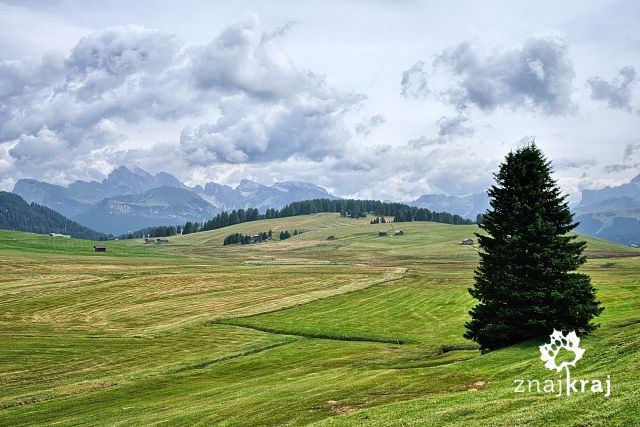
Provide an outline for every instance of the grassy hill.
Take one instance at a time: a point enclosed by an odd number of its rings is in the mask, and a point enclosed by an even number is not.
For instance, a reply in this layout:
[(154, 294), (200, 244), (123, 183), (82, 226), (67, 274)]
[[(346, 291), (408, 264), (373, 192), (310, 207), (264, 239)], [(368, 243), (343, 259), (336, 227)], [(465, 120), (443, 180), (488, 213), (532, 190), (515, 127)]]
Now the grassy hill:
[[(477, 260), (477, 248), (457, 244), (463, 238), (472, 237), (476, 227), (429, 223), (369, 224), (369, 219), (349, 219), (331, 213), (252, 222), (204, 233), (171, 238), (169, 245), (143, 245), (140, 240), (113, 242), (105, 255), (85, 251), (90, 242), (54, 240), (28, 233), (0, 232), (0, 425), (116, 425), (275, 425), (633, 425), (640, 416), (637, 365), (640, 354), (640, 250), (587, 237), (589, 262), (583, 268), (590, 274), (606, 309), (599, 319), (600, 329), (580, 342), (586, 353), (571, 374), (576, 378), (602, 378), (610, 374), (614, 389), (610, 398), (589, 394), (566, 397), (513, 393), (514, 378), (558, 379), (539, 359), (538, 342), (529, 342), (483, 355), (461, 336), (473, 301), (467, 292)], [(224, 236), (233, 233), (253, 234), (271, 229), (277, 237), (280, 230), (303, 230), (303, 234), (285, 240), (249, 245), (222, 246)], [(378, 231), (403, 229), (404, 236), (378, 237)]]

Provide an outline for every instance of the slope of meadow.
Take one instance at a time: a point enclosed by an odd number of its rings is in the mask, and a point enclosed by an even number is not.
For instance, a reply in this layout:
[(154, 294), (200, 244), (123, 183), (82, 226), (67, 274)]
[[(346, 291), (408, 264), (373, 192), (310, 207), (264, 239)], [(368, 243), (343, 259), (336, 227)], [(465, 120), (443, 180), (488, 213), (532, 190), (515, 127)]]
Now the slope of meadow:
[[(608, 400), (594, 393), (567, 397), (513, 393), (514, 378), (558, 379), (558, 375), (543, 368), (535, 341), (483, 355), (461, 336), (473, 301), (466, 289), (472, 284), (478, 249), (457, 244), (463, 238), (472, 237), (476, 227), (423, 223), (369, 225), (369, 219), (353, 220), (332, 213), (252, 222), (209, 232), (171, 238), (169, 245), (143, 245), (140, 240), (112, 242), (108, 254), (91, 254), (92, 243), (73, 239), (63, 241), (25, 233), (0, 232), (0, 425), (147, 425), (271, 425), (335, 424), (344, 425), (631, 425), (640, 417), (637, 366), (640, 348), (640, 250), (588, 238), (588, 263), (583, 269), (591, 275), (606, 309), (599, 320), (601, 329), (581, 341), (586, 354), (572, 373), (577, 378), (602, 378), (610, 374), (614, 390)], [(225, 236), (232, 233), (252, 234), (271, 229), (305, 232), (288, 240), (249, 245), (221, 246)], [(378, 230), (392, 231), (402, 228), (404, 236), (377, 237)]]

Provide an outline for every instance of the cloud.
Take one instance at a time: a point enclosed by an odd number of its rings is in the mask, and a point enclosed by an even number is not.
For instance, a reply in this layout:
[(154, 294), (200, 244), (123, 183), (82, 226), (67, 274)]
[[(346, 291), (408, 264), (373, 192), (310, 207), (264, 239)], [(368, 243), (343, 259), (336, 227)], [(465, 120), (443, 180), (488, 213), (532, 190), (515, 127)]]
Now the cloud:
[(553, 166), (555, 170), (562, 169), (568, 169), (585, 168), (593, 167), (597, 165), (597, 160), (590, 158), (559, 158), (554, 160), (553, 161)]
[(196, 85), (199, 89), (220, 91), (231, 94), (244, 93), (256, 98), (275, 99), (294, 96), (301, 92), (313, 93), (327, 89), (325, 80), (309, 71), (299, 70), (279, 47), (277, 39), (285, 35), (291, 25), (277, 29), (273, 32), (264, 32), (256, 16), (244, 22), (233, 24), (226, 29), (211, 43), (199, 51), (194, 57), (193, 76)]
[(604, 170), (608, 173), (616, 173), (632, 169), (640, 169), (640, 162), (635, 162), (637, 163), (618, 164), (614, 164), (606, 165)]
[(340, 155), (350, 136), (339, 115), (339, 111), (349, 107), (356, 101), (351, 98), (307, 98), (301, 97), (294, 100), (261, 104), (248, 107), (244, 100), (244, 95), (225, 102), (222, 108), (222, 117), (215, 122), (202, 124), (196, 128), (187, 128), (181, 133), (180, 143), (190, 163), (202, 165), (217, 162), (236, 163), (284, 160), (294, 155), (303, 156), (313, 160), (320, 160), (326, 157)]
[(610, 164), (605, 166), (605, 171), (608, 173), (615, 173), (622, 172), (627, 170), (636, 169), (640, 169), (640, 144), (627, 144), (624, 149), (622, 163)]
[(407, 145), (397, 146), (381, 144), (368, 147), (363, 151), (351, 146), (346, 148), (344, 155), (338, 158), (332, 157), (319, 161), (296, 157), (292, 157), (282, 162), (245, 164), (238, 176), (248, 177), (257, 181), (268, 183), (280, 180), (296, 180), (312, 182), (327, 188), (336, 194), (351, 197), (397, 200), (413, 200), (422, 194), (465, 194), (486, 190), (491, 183), (491, 174), (487, 172), (498, 164), (498, 159), (489, 158), (471, 153), (467, 148), (456, 146), (439, 146), (427, 151), (415, 149)]
[(211, 43), (204, 46), (186, 46), (174, 35), (133, 25), (110, 27), (83, 37), (66, 56), (54, 53), (45, 55), (41, 61), (13, 60), (0, 62), (0, 144), (12, 143), (9, 155), (13, 161), (13, 172), (34, 177), (45, 177), (47, 168), (58, 168), (58, 159), (66, 164), (55, 177), (60, 180), (72, 180), (85, 175), (76, 165), (86, 166), (79, 158), (90, 158), (110, 147), (117, 151), (121, 144), (131, 142), (131, 137), (117, 131), (128, 126), (144, 124), (149, 126), (176, 122), (175, 134), (167, 136), (178, 146), (187, 164), (230, 163), (282, 160), (294, 155), (317, 159), (340, 154), (350, 135), (343, 117), (364, 100), (362, 95), (339, 90), (323, 76), (296, 67), (277, 42), (291, 30), (292, 22), (271, 31), (264, 30), (256, 17), (226, 27)]
[[(136, 26), (121, 26), (109, 28), (82, 38), (65, 58), (58, 54), (48, 54), (38, 63), (31, 61), (3, 61), (0, 65), (0, 100), (2, 120), (0, 124), (0, 142), (16, 141), (17, 145), (9, 152), (19, 166), (24, 167), (27, 160), (34, 166), (53, 165), (52, 158), (63, 158), (68, 162), (75, 156), (85, 156), (93, 150), (121, 141), (117, 123), (136, 122), (149, 118), (162, 119), (186, 116), (198, 108), (194, 92), (184, 85), (185, 66), (181, 60), (182, 48), (173, 36)], [(42, 155), (37, 154), (39, 144), (42, 148)]]
[(640, 144), (627, 144), (625, 147), (623, 157), (623, 161), (630, 161), (635, 153), (640, 151)]
[(457, 139), (471, 137), (474, 133), (474, 128), (467, 124), (470, 122), (468, 117), (459, 113), (458, 115), (451, 117), (443, 116), (435, 122), (438, 129), (438, 135), (435, 137), (427, 137), (425, 134), (408, 141), (408, 146), (418, 149), (436, 145), (442, 145), (453, 141)]
[(626, 110), (627, 111), (635, 110), (631, 104), (631, 99), (634, 87), (637, 82), (637, 75), (635, 69), (629, 65), (620, 69), (617, 76), (607, 81), (598, 76), (592, 77), (587, 80), (591, 90), (591, 98), (595, 100), (606, 101), (610, 108)]
[(384, 116), (378, 114), (373, 116), (372, 116), (366, 121), (356, 124), (355, 128), (355, 132), (357, 135), (361, 135), (365, 137), (369, 135), (376, 128), (386, 122), (386, 120)]
[(424, 71), (425, 61), (418, 61), (411, 67), (402, 73), (401, 86), (401, 95), (405, 97), (416, 97), (416, 98), (429, 96), (430, 92), (427, 83), (428, 74)]
[(458, 115), (453, 117), (442, 117), (437, 122), (439, 129), (438, 135), (441, 137), (459, 137), (472, 136), (475, 130), (466, 124), (469, 123), (468, 117), (462, 115)]
[[(402, 94), (406, 96), (426, 96), (432, 93), (444, 102), (454, 105), (461, 110), (474, 106), (486, 111), (492, 111), (502, 107), (532, 111), (538, 111), (548, 114), (566, 114), (576, 109), (572, 99), (574, 73), (573, 64), (569, 55), (567, 41), (560, 37), (530, 38), (521, 46), (509, 50), (484, 54), (469, 42), (464, 42), (453, 48), (445, 50), (436, 56), (430, 74), (424, 70), (424, 62), (420, 61), (403, 73), (402, 86)], [(444, 73), (444, 87), (427, 89), (428, 80), (437, 81), (441, 73)]]

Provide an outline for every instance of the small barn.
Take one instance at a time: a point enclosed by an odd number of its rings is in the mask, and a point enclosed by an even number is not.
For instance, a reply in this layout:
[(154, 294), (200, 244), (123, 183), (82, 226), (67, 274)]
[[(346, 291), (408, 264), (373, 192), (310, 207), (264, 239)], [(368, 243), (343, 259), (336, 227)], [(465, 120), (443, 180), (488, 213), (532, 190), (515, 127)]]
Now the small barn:
[(106, 252), (107, 250), (107, 245), (101, 244), (103, 245), (94, 245), (93, 247), (95, 252)]
[(382, 237), (387, 236), (388, 233), (385, 231), (379, 231), (378, 234), (379, 237)]
[(469, 238), (464, 238), (460, 243), (460, 244), (465, 245), (473, 245), (474, 243), (473, 239)]
[(397, 236), (404, 235), (404, 234), (403, 230), (398, 230), (394, 232), (394, 235)]

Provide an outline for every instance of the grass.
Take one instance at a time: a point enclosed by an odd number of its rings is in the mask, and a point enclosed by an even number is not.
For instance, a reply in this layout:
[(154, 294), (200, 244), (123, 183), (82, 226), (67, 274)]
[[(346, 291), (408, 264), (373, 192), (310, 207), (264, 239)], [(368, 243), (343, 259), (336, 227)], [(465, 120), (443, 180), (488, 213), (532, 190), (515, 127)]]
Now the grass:
[[(477, 248), (458, 245), (464, 237), (472, 237), (476, 227), (423, 223), (370, 225), (368, 219), (353, 220), (329, 213), (256, 222), (171, 239), (169, 245), (143, 245), (140, 240), (111, 242), (107, 254), (91, 253), (92, 242), (0, 231), (0, 425), (426, 425), (632, 425), (639, 419), (637, 362), (640, 351), (640, 251), (588, 237), (588, 262), (582, 270), (590, 274), (606, 309), (598, 320), (602, 328), (581, 340), (586, 354), (572, 373), (577, 378), (601, 378), (611, 374), (614, 392), (609, 400), (592, 394), (563, 397), (513, 393), (515, 378), (557, 378), (542, 366), (536, 342), (524, 343), (483, 355), (461, 336), (473, 301), (467, 292), (477, 260)], [(224, 236), (236, 232), (247, 234), (268, 230), (304, 230), (290, 239), (259, 244), (222, 246)], [(405, 236), (377, 237), (377, 230), (403, 229)]]

